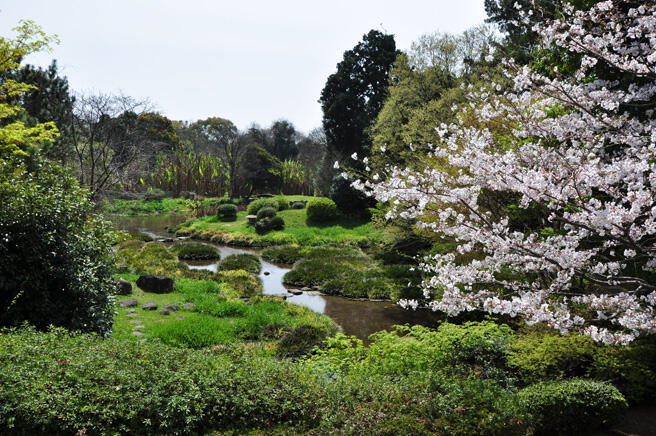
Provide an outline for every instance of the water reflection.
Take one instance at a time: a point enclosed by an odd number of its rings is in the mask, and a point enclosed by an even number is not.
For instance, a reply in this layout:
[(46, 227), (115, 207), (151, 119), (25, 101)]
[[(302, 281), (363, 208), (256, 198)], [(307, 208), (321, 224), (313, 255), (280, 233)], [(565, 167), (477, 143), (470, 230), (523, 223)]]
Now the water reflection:
[[(415, 311), (407, 311), (390, 302), (364, 301), (348, 299), (342, 297), (321, 295), (315, 292), (305, 292), (300, 295), (294, 295), (289, 292), (292, 287), (286, 287), (282, 281), (284, 274), (292, 268), (289, 266), (273, 264), (261, 258), (262, 268), (259, 276), (262, 281), (265, 295), (285, 294), (290, 303), (307, 307), (314, 311), (329, 316), (341, 326), (345, 334), (356, 336), (366, 342), (369, 335), (397, 324), (418, 324), (435, 327), (439, 321), (439, 315), (425, 310)], [(172, 237), (166, 232), (166, 227), (179, 224), (187, 218), (183, 214), (125, 217), (113, 217), (112, 221), (121, 229), (133, 233), (145, 233), (156, 239)], [(260, 250), (233, 247), (205, 242), (218, 248), (222, 259), (233, 254), (260, 254)], [(217, 261), (188, 261), (187, 263), (191, 269), (204, 269), (217, 272)]]

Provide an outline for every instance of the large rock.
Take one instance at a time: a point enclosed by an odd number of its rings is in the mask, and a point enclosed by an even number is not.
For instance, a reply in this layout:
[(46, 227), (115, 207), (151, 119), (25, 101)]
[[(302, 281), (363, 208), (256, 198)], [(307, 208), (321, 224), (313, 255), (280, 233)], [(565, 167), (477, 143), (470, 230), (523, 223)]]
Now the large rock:
[(119, 301), (119, 305), (122, 307), (134, 307), (138, 305), (138, 303), (137, 299), (126, 299), (128, 300), (123, 300)]
[(142, 305), (142, 310), (156, 310), (158, 306), (156, 302), (148, 302)]
[(130, 282), (123, 279), (117, 278), (119, 279), (114, 279), (113, 282), (116, 288), (116, 291), (117, 295), (127, 295), (131, 294), (132, 290), (132, 285)]
[(160, 293), (168, 293), (173, 291), (174, 286), (174, 282), (172, 278), (167, 277), (163, 276), (147, 275), (143, 275), (136, 281), (136, 285), (143, 290), (147, 292)]

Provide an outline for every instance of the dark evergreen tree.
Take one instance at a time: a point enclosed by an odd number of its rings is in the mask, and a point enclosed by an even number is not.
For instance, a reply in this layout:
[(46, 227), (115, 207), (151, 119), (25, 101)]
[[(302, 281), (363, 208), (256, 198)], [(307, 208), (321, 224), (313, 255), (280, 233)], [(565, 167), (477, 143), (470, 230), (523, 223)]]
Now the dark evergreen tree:
[(345, 52), (342, 60), (337, 66), (337, 71), (329, 77), (320, 97), (323, 113), (323, 125), (329, 147), (344, 156), (354, 152), (367, 154), (370, 147), (369, 128), (380, 110), (387, 95), (388, 73), (399, 52), (396, 47), (393, 35), (388, 35), (372, 29), (354, 48)]

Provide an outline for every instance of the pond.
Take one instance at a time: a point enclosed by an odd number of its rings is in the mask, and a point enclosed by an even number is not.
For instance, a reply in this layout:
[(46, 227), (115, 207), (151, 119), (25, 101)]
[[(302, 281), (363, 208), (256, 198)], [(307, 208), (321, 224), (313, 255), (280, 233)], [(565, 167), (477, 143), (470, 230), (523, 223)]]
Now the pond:
[[(282, 283), (283, 275), (290, 270), (291, 266), (273, 264), (261, 258), (262, 266), (261, 277), (265, 295), (288, 294), (287, 302), (307, 307), (314, 311), (330, 317), (341, 326), (345, 334), (355, 336), (367, 342), (368, 336), (377, 331), (387, 329), (396, 324), (417, 324), (434, 326), (441, 320), (439, 315), (427, 310), (408, 311), (401, 308), (392, 302), (382, 301), (355, 300), (342, 297), (322, 295), (317, 292), (304, 292), (299, 295), (292, 295), (289, 291), (295, 289)], [(135, 216), (117, 216), (111, 218), (118, 228), (134, 233), (139, 232), (145, 233), (156, 239), (170, 237), (166, 230), (166, 226), (172, 226), (184, 221), (186, 216), (178, 214)], [(222, 259), (231, 254), (247, 253), (259, 255), (261, 250), (221, 245), (202, 241), (215, 247), (220, 251)], [(186, 263), (193, 269), (205, 269), (216, 271), (217, 261), (190, 261)]]

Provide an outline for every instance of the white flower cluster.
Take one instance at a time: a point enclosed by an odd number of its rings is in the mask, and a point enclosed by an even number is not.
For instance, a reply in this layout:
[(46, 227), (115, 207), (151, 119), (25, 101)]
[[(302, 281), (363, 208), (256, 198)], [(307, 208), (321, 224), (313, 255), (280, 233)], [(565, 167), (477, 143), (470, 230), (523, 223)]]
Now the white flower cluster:
[[(625, 109), (652, 106), (656, 93), (656, 1), (632, 8), (635, 2), (608, 0), (582, 12), (567, 8), (563, 18), (536, 26), (546, 48), (555, 45), (583, 55), (580, 67), (573, 77), (543, 76), (527, 68), (513, 71), (514, 91), (500, 95), (496, 84), (471, 95), (475, 114), (483, 127), (470, 127), (461, 122), (439, 128), (443, 143), (431, 147), (430, 155), (447, 159), (453, 170), (448, 173), (428, 166), (422, 171), (388, 167), (388, 177), (353, 185), (396, 207), (387, 216), (416, 220), (418, 224), (460, 242), (459, 255), (476, 251), (479, 255), (467, 263), (457, 262), (454, 253), (426, 258), (420, 267), (431, 276), (424, 284), (426, 296), (438, 296), (428, 307), (452, 314), (472, 310), (523, 317), (529, 324), (543, 322), (564, 333), (575, 329), (601, 342), (626, 344), (640, 334), (656, 333), (656, 283), (645, 278), (645, 271), (654, 271), (656, 264), (656, 118), (651, 110), (640, 114)], [(508, 218), (492, 212), (480, 196), (490, 192), (518, 199), (520, 208), (538, 207), (555, 232), (548, 234), (514, 228)], [(622, 75), (636, 78), (629, 86), (618, 81), (584, 80), (598, 63)], [(501, 119), (514, 128), (509, 131), (513, 146), (498, 141), (485, 123)], [(399, 302), (403, 307), (418, 308), (416, 300)]]

